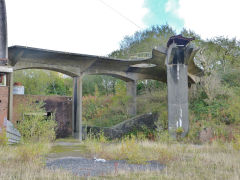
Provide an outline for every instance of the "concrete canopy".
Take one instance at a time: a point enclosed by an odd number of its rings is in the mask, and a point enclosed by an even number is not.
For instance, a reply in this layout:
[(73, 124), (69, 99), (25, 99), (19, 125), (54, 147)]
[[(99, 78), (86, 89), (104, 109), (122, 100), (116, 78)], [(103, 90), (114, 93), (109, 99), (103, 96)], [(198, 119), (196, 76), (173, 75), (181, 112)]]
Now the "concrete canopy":
[[(126, 82), (147, 79), (151, 79), (158, 80), (163, 82), (167, 82), (167, 77), (165, 61), (167, 54), (167, 48), (161, 47), (152, 50), (152, 57), (144, 59), (127, 60), (105, 57), (71, 53), (47, 50), (28, 47), (18, 46), (13, 46), (8, 48), (9, 52), (9, 63), (13, 68), (14, 70), (29, 69), (44, 69), (57, 71), (73, 77), (85, 75), (90, 74), (95, 74), (110, 75), (126, 81)], [(194, 63), (193, 59), (197, 51), (197, 49), (190, 45), (186, 47), (186, 54), (188, 61), (189, 68), (188, 75), (190, 83), (194, 83), (198, 74), (202, 72)]]

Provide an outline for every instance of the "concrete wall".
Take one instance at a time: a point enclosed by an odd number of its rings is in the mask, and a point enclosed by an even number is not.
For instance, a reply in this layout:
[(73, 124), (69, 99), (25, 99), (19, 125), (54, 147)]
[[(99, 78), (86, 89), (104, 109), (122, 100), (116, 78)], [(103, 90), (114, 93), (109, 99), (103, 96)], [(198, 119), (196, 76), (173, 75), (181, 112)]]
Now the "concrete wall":
[(45, 106), (46, 112), (50, 112), (55, 113), (55, 121), (56, 119), (58, 125), (56, 135), (57, 133), (57, 137), (62, 137), (71, 136), (72, 134), (72, 126), (71, 122), (72, 120), (72, 98), (70, 97), (54, 96), (50, 96), (30, 95), (13, 95), (13, 122), (15, 122), (19, 120), (20, 115), (18, 111), (20, 105), (25, 103), (29, 100), (35, 101), (37, 104), (37, 101), (43, 101), (45, 102)]

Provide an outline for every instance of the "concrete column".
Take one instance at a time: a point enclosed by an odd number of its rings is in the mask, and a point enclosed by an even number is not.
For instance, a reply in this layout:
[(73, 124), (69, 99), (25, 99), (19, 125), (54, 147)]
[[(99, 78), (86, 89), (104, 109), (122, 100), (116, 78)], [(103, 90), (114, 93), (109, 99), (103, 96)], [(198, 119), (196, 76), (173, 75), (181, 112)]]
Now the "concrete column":
[(184, 58), (185, 47), (181, 46), (177, 46), (176, 44), (173, 44), (169, 47), (166, 61), (167, 69), (167, 75), (168, 97), (168, 126), (169, 132), (172, 137), (176, 137), (177, 133), (176, 132), (181, 129), (183, 130), (183, 133), (181, 133), (182, 138), (183, 137), (187, 134), (189, 129), (188, 110), (188, 66), (185, 64), (187, 60), (185, 59)]
[(80, 77), (75, 77), (73, 78), (73, 82), (74, 86), (73, 87), (73, 92), (72, 109), (72, 126), (73, 134), (74, 138), (79, 139), (79, 141), (82, 141), (82, 77), (78, 76)]
[(130, 98), (128, 108), (128, 113), (131, 115), (135, 116), (137, 113), (137, 107), (136, 98), (137, 94), (136, 81), (128, 81), (127, 83), (126, 81), (127, 91), (127, 96), (131, 97)]
[(9, 93), (9, 100), (8, 107), (9, 105), (8, 110), (8, 120), (11, 121), (13, 120), (13, 73), (9, 73), (8, 75), (8, 79)]
[(5, 65), (5, 63), (7, 63), (8, 54), (7, 43), (7, 26), (6, 11), (5, 2), (4, 0), (0, 0), (0, 65)]
[(76, 84), (77, 80), (76, 82), (77, 78), (75, 77), (73, 77), (73, 85), (72, 100), (72, 134), (73, 138), (76, 131), (76, 110), (77, 102), (76, 104), (77, 100), (77, 96), (76, 92), (78, 91), (76, 91), (77, 85), (76, 87), (77, 82)]

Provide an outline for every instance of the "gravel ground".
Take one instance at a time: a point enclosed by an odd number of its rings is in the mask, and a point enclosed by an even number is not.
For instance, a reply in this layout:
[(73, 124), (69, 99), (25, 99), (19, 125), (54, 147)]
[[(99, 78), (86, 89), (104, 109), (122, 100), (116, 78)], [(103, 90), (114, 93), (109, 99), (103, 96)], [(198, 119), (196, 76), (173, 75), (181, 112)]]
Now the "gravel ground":
[(119, 160), (117, 161), (111, 160), (104, 162), (97, 162), (93, 159), (89, 159), (81, 157), (61, 157), (63, 158), (49, 159), (47, 161), (46, 166), (51, 169), (57, 169), (59, 168), (64, 169), (70, 171), (74, 174), (80, 176), (102, 176), (104, 175), (116, 173), (123, 170), (126, 171), (158, 171), (162, 170), (165, 166), (153, 161), (151, 161), (147, 164), (143, 165), (133, 164), (129, 164), (125, 162), (127, 161)]

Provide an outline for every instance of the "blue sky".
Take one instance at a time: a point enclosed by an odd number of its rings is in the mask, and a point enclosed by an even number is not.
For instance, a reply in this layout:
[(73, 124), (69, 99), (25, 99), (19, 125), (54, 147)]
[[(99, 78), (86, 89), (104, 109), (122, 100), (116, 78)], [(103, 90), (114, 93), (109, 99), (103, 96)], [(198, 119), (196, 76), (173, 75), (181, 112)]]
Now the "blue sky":
[[(173, 11), (167, 11), (167, 6), (168, 0), (145, 0), (144, 3), (144, 7), (146, 7), (149, 11), (145, 16), (143, 19), (144, 23), (148, 26), (157, 25), (167, 24), (169, 25), (179, 32), (184, 27), (184, 23), (183, 19), (179, 18)], [(177, 7), (178, 4), (178, 1), (175, 1)]]
[(227, 37), (240, 39), (240, 24), (238, 23), (240, 15), (239, 10), (240, 4), (240, 0), (144, 0), (143, 6), (148, 9), (148, 13), (144, 16), (143, 21), (147, 26), (158, 24), (159, 25), (167, 23), (175, 29), (179, 33), (182, 28), (190, 29), (198, 34), (204, 39), (209, 39), (213, 38), (217, 36), (223, 36)]

